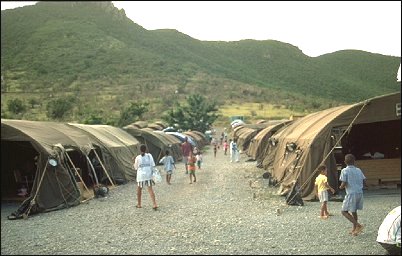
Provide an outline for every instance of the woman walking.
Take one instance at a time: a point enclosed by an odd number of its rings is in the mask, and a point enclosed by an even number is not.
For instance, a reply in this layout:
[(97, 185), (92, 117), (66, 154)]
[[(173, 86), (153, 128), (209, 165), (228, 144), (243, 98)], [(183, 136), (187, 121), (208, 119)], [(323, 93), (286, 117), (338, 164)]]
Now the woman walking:
[(146, 186), (151, 198), (153, 205), (153, 210), (157, 210), (158, 207), (156, 203), (155, 194), (153, 190), (153, 185), (156, 185), (152, 179), (152, 171), (155, 166), (154, 160), (151, 154), (146, 153), (147, 149), (146, 145), (141, 145), (140, 150), (141, 154), (137, 156), (134, 161), (134, 168), (137, 172), (136, 176), (137, 188), (137, 203), (136, 208), (142, 208), (141, 202), (142, 192), (142, 187)]

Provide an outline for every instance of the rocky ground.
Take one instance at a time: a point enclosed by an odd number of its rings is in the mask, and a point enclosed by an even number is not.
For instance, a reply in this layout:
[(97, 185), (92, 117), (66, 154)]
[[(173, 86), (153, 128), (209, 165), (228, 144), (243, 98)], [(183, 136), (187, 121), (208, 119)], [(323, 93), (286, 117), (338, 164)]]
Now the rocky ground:
[(318, 219), (320, 202), (305, 202), (304, 206), (286, 206), (284, 197), (276, 195), (277, 188), (270, 187), (262, 177), (263, 170), (258, 168), (243, 155), (239, 163), (230, 163), (229, 158), (221, 149), (215, 158), (211, 149), (204, 150), (204, 160), (202, 168), (196, 172), (197, 182), (190, 185), (182, 163), (178, 163), (172, 179), (172, 185), (168, 185), (164, 182), (154, 187), (159, 207), (158, 211), (153, 211), (148, 192), (143, 192), (143, 208), (137, 210), (136, 205), (135, 183), (131, 182), (113, 189), (106, 198), (93, 199), (76, 207), (30, 216), (28, 219), (8, 220), (7, 216), (17, 208), (16, 204), (1, 204), (1, 254), (59, 255), (64, 254), (135, 254), (139, 255), (160, 254), (209, 254), (213, 255), (234, 254), (250, 255), (263, 254), (346, 255), (380, 255), (385, 253), (382, 247), (376, 243), (377, 230), (387, 213), (402, 202), (400, 189), (366, 190), (365, 195), (364, 210), (359, 212), (359, 220), (365, 226), (363, 232), (357, 236), (347, 234), (352, 225), (340, 214), (341, 202), (330, 201), (328, 207), (333, 216), (326, 220)]

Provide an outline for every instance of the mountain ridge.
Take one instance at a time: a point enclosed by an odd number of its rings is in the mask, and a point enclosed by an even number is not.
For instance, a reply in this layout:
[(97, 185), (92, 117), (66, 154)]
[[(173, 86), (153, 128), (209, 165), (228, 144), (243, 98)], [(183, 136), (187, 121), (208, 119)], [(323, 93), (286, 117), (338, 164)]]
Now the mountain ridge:
[[(375, 96), (400, 90), (396, 80), (396, 74), (401, 58), (355, 50), (344, 50), (315, 57), (306, 56), (297, 46), (275, 40), (258, 40), (248, 39), (230, 42), (197, 40), (177, 30), (167, 29), (147, 30), (126, 17), (124, 9), (118, 9), (110, 2), (39, 2), (35, 5), (9, 10), (1, 11), (1, 26), (2, 116), (8, 111), (3, 109), (3, 101), (20, 96), (12, 94), (26, 91), (51, 92), (59, 98), (73, 92), (81, 105), (88, 99), (84, 91), (94, 91), (101, 97), (110, 99), (104, 101), (105, 109), (113, 109), (114, 117), (121, 111), (117, 108), (134, 98), (144, 98), (156, 104), (152, 114), (157, 114), (173, 105), (174, 100), (184, 100), (187, 94), (200, 92), (220, 104), (233, 101), (250, 101), (277, 104), (283, 103), (290, 108), (304, 109), (309, 112), (341, 104), (351, 103)], [(23, 99), (30, 100), (28, 94)], [(170, 92), (179, 91), (176, 95)], [(39, 99), (46, 103), (47, 99)]]

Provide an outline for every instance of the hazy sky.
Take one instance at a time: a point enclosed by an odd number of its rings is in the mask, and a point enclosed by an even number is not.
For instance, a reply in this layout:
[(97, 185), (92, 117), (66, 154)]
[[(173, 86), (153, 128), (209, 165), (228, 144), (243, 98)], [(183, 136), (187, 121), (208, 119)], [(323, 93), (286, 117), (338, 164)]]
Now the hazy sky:
[[(161, 29), (175, 29), (196, 39), (207, 41), (237, 41), (242, 39), (275, 40), (291, 44), (299, 48), (305, 54), (312, 57), (341, 50), (350, 49), (360, 50), (394, 56), (401, 57), (401, 1), (327, 1), (317, 2), (283, 1), (279, 2), (271, 1), (185, 1), (112, 1), (116, 8), (125, 10), (127, 16), (139, 25), (148, 30)], [(33, 4), (37, 2), (5, 2), (1, 1), (1, 10), (12, 8), (29, 4)]]

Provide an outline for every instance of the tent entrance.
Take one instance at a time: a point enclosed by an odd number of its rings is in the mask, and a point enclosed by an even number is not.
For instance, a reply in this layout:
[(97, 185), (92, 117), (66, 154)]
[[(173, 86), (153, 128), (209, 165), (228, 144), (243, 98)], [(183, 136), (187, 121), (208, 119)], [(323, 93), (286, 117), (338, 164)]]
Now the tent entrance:
[(401, 146), (401, 124), (399, 119), (390, 121), (378, 122), (354, 125), (348, 135), (345, 142), (343, 144), (343, 154), (352, 153), (356, 158), (356, 166), (361, 168), (367, 179), (367, 184), (375, 186), (390, 183), (391, 185), (400, 184), (401, 176), (400, 170), (401, 158), (400, 150)]
[(35, 157), (39, 155), (30, 142), (26, 141), (7, 141), (1, 140), (1, 201), (15, 201), (20, 202), (26, 199), (31, 192), (34, 180), (37, 170), (36, 161)]

